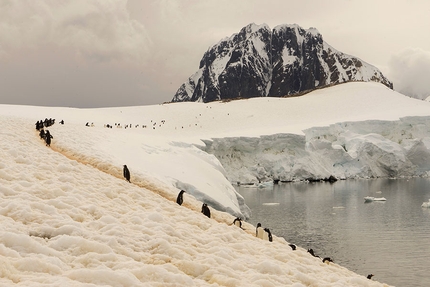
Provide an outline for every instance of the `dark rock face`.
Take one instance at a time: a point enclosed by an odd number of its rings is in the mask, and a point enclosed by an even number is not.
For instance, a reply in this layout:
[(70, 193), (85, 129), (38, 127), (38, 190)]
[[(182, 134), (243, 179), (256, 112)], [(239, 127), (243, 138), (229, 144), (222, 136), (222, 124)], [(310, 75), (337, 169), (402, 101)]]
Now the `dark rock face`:
[(334, 84), (351, 81), (372, 81), (379, 82), (392, 89), (392, 84), (377, 68), (357, 58), (342, 53), (336, 50), (323, 41), (322, 35), (314, 28), (306, 30), (296, 25), (285, 25), (277, 26), (272, 30), (266, 25), (259, 25), (251, 24), (241, 29), (239, 33), (221, 41), (206, 52), (200, 62), (199, 70), (186, 81), (178, 90), (171, 102), (191, 101), (208, 102), (227, 99), (261, 97), (282, 97), (316, 89)]

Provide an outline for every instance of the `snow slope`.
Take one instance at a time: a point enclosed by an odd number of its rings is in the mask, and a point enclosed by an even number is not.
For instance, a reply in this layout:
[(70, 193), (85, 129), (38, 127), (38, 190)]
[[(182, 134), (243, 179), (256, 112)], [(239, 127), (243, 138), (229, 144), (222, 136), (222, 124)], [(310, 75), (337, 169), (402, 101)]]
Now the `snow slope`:
[[(120, 286), (375, 286), (384, 285), (347, 270), (335, 264), (326, 265), (300, 248), (294, 252), (283, 239), (274, 236), (274, 242), (262, 241), (254, 236), (255, 227), (245, 223), (243, 230), (231, 225), (235, 216), (249, 216), (249, 211), (228, 180), (225, 168), (216, 157), (203, 151), (206, 142), (212, 138), (241, 137), (258, 138), (262, 135), (273, 136), (277, 134), (304, 137), (307, 129), (332, 125), (343, 122), (369, 120), (395, 121), (408, 116), (430, 117), (430, 103), (408, 98), (375, 83), (350, 83), (315, 92), (299, 98), (269, 98), (209, 104), (193, 103), (164, 104), (155, 106), (84, 109), (0, 105), (0, 119), (3, 128), (0, 132), (0, 218), (2, 226), (0, 233), (1, 285), (42, 286), (95, 286), (99, 285)], [(45, 118), (55, 118), (57, 123), (48, 129), (54, 137), (50, 149), (39, 139), (34, 125), (36, 121)], [(200, 213), (202, 201), (211, 205), (213, 218), (209, 219)], [(122, 178), (122, 164), (127, 164), (131, 173), (131, 185)], [(182, 207), (174, 202), (179, 189), (187, 190)], [(86, 127), (85, 122), (94, 123), (94, 127)], [(421, 136), (425, 137), (425, 128), (420, 128)], [(115, 128), (115, 123), (120, 123), (123, 128)], [(113, 129), (105, 128), (105, 124), (113, 125)], [(57, 124), (64, 119), (65, 125)], [(125, 129), (130, 124), (134, 127)]]

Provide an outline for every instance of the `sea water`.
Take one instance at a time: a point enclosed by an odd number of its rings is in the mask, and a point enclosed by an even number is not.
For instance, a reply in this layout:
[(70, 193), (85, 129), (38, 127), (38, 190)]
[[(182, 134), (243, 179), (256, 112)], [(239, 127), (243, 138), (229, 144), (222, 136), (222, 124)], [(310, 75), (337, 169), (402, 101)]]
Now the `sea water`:
[[(374, 280), (397, 286), (430, 286), (430, 208), (421, 208), (422, 203), (430, 200), (430, 179), (425, 178), (405, 179), (344, 180), (333, 183), (283, 183), (266, 188), (240, 186), (236, 188), (252, 211), (252, 216), (248, 221), (255, 225), (259, 222), (265, 227), (269, 228), (273, 234), (306, 249), (312, 248), (317, 256), (330, 257), (336, 263), (362, 275), (374, 274)], [(387, 200), (364, 203), (364, 196), (383, 197)]]

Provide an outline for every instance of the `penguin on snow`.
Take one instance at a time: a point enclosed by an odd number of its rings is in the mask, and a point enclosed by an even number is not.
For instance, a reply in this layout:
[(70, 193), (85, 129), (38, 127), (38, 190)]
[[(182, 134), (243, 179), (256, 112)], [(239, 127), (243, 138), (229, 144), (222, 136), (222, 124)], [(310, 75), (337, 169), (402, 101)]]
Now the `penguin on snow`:
[(54, 137), (50, 134), (49, 130), (46, 130), (44, 138), (45, 138), (46, 146), (50, 146), (51, 142), (51, 139)]
[(206, 203), (203, 203), (201, 212), (209, 218), (210, 218), (211, 214), (210, 215), (210, 210)]
[(182, 190), (181, 190), (178, 195), (177, 198), (176, 202), (178, 203), (176, 204), (182, 205), (183, 201), (183, 193), (186, 191)]
[(323, 258), (322, 262), (328, 264), (331, 262), (333, 262), (333, 261), (330, 257), (327, 257)]
[(242, 222), (240, 218), (238, 217), (237, 216), (235, 220), (234, 218), (233, 224), (238, 227), (241, 228), (242, 228)]
[(267, 241), (272, 242), (272, 235), (269, 229), (268, 228), (264, 228), (264, 232), (263, 239), (265, 240), (269, 240)]
[(265, 232), (263, 228), (261, 227), (261, 223), (257, 223), (256, 232), (256, 237), (262, 239), (263, 239), (264, 234)]
[(126, 165), (123, 165), (123, 175), (125, 179), (129, 182), (130, 182), (130, 173)]
[(309, 253), (314, 257), (321, 258), (319, 256), (315, 255), (315, 254), (312, 248), (311, 248), (306, 251)]

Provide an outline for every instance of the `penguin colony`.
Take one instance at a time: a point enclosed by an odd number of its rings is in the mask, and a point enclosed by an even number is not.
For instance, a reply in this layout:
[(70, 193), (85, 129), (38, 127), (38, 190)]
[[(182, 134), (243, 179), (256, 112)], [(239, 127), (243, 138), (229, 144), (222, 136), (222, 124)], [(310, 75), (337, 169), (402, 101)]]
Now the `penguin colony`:
[[(44, 127), (49, 127), (55, 123), (55, 119), (47, 119), (47, 118), (43, 121), (41, 120), (36, 122), (35, 126), (39, 133), (39, 137), (44, 140), (45, 140), (46, 146), (50, 146), (51, 140), (53, 137), (48, 130), (45, 131)], [(263, 228), (261, 223), (257, 223), (255, 237), (271, 242), (273, 241), (273, 237), (269, 228)], [(210, 218), (211, 214), (210, 210), (207, 204), (203, 202), (201, 210), (201, 213)], [(127, 165), (123, 165), (123, 176), (126, 181), (130, 182), (130, 172)], [(176, 202), (178, 205), (182, 205), (184, 200), (182, 195), (187, 192), (181, 189), (177, 197)], [(242, 220), (238, 217), (236, 217), (232, 224), (242, 229)], [(329, 257), (324, 257), (322, 260), (323, 263), (329, 264), (334, 261)], [(321, 258), (315, 254), (313, 249), (308, 249), (307, 252), (314, 257)], [(87, 122), (84, 126), (90, 127), (94, 127), (94, 124)], [(289, 245), (293, 251), (297, 248), (295, 244), (289, 244)], [(368, 274), (366, 279), (371, 279), (375, 274)], [(119, 123), (115, 123), (116, 128), (123, 128)], [(103, 126), (106, 128), (112, 128), (112, 125), (106, 124)], [(126, 128), (130, 128), (133, 126), (131, 124), (124, 127)], [(64, 125), (64, 120), (60, 120), (60, 124)], [(166, 122), (162, 119), (161, 123), (163, 124)], [(153, 125), (153, 129), (155, 129), (156, 122)], [(146, 125), (142, 125), (142, 128), (146, 128)], [(139, 127), (139, 125), (135, 125), (135, 128)]]
[[(35, 127), (36, 125), (36, 130), (38, 130), (40, 139), (44, 140), (47, 146), (49, 147), (51, 143), (51, 140), (53, 137), (47, 129), (45, 132), (45, 128), (52, 126), (54, 123), (55, 125), (55, 119), (50, 118), (50, 119), (45, 118), (45, 120), (43, 121), (41, 120), (36, 122)], [(60, 121), (60, 124), (64, 124), (64, 120)]]

